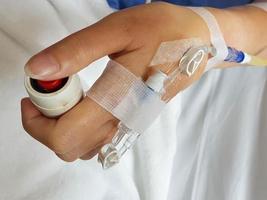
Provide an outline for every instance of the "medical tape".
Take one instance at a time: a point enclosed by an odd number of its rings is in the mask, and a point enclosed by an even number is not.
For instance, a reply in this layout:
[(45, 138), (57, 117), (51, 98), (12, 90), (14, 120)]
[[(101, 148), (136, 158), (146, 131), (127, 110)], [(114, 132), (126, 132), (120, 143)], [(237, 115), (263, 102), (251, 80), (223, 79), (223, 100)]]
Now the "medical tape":
[(204, 45), (204, 44), (200, 38), (185, 38), (187, 39), (183, 39), (171, 41), (162, 42), (157, 50), (150, 63), (150, 67), (155, 66), (162, 66), (166, 68), (175, 67), (178, 65), (174, 65), (180, 62), (180, 60), (184, 55), (190, 48)]
[(106, 68), (100, 77), (87, 92), (87, 96), (93, 100), (102, 107), (109, 112), (118, 119), (125, 125), (129, 128), (139, 133), (143, 133), (150, 126), (160, 113), (164, 107), (166, 103), (162, 101), (159, 94), (155, 92), (145, 84), (141, 78), (136, 76), (124, 67), (118, 63), (112, 60), (111, 59), (108, 63)]
[(250, 5), (261, 9), (267, 12), (267, 3), (261, 2), (257, 3), (248, 4)]
[(215, 67), (219, 64), (224, 61), (228, 54), (228, 51), (227, 46), (222, 33), (216, 19), (207, 9), (199, 7), (187, 7), (190, 9), (200, 16), (205, 22), (207, 25), (210, 32), (210, 37), (211, 43), (216, 50), (216, 54), (211, 58), (209, 59), (207, 63), (206, 70), (204, 71), (207, 71)]

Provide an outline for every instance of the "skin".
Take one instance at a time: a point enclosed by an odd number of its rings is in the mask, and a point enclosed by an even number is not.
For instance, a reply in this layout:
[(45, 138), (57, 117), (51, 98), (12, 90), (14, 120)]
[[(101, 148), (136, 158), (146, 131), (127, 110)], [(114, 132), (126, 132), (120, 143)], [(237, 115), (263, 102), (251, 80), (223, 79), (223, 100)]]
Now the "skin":
[[(68, 76), (77, 72), (99, 58), (107, 55), (124, 66), (138, 76), (145, 77), (148, 72), (147, 67), (161, 42), (181, 39), (186, 38), (197, 37), (202, 39), (204, 43), (210, 44), (209, 31), (205, 23), (200, 17), (190, 10), (186, 8), (164, 3), (153, 3), (153, 4), (138, 6), (111, 14), (95, 24), (73, 34), (42, 51), (31, 58), (27, 63), (25, 67), (25, 72), (32, 77), (42, 80), (52, 80)], [(57, 154), (62, 160), (69, 161), (73, 161), (79, 158), (84, 159), (90, 159), (97, 153), (104, 144), (109, 142), (115, 133), (118, 120), (89, 98), (85, 98), (77, 105), (68, 112), (57, 119), (50, 119), (43, 116), (34, 106), (28, 98), (24, 98), (21, 102), (22, 123), (25, 130), (34, 138), (45, 145)], [(267, 14), (260, 9), (252, 7), (241, 7), (239, 8), (223, 10), (208, 8), (217, 19), (225, 38), (227, 44), (251, 53), (256, 53), (266, 46), (267, 36), (263, 34), (266, 30), (262, 24), (267, 20)], [(205, 66), (204, 62), (195, 75), (189, 78), (184, 77), (179, 81), (175, 82), (175, 89), (176, 93), (184, 89), (202, 77)], [(230, 66), (222, 63), (221, 68)], [(262, 38), (261, 42), (258, 38)]]

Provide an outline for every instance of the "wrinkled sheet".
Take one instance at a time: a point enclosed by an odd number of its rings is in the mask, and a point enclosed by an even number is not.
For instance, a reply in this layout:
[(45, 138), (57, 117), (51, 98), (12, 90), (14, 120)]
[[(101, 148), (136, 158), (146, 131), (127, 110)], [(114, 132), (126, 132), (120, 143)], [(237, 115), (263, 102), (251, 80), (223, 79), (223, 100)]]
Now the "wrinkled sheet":
[[(20, 117), (20, 99), (26, 95), (23, 84), (23, 66), (30, 56), (75, 31), (85, 27), (97, 21), (112, 11), (103, 0), (55, 0), (51, 1), (39, 0), (18, 1), (12, 0), (1, 0), (0, 7), (0, 159), (0, 200), (85, 200), (89, 199), (96, 200), (114, 199), (119, 200), (163, 200), (167, 199), (190, 200), (264, 200), (267, 196), (267, 156), (265, 155), (267, 138), (266, 132), (267, 98), (266, 80), (267, 74), (266, 69), (236, 68), (222, 71), (217, 69), (209, 72), (198, 82), (172, 100), (161, 115), (153, 125), (140, 139), (138, 143), (122, 160), (120, 164), (109, 170), (103, 171), (95, 158), (89, 161), (78, 160), (72, 163), (66, 163), (57, 158), (52, 152), (29, 136), (22, 128)], [(92, 85), (99, 75), (107, 62), (107, 58), (103, 58), (90, 65), (80, 73), (85, 89)]]

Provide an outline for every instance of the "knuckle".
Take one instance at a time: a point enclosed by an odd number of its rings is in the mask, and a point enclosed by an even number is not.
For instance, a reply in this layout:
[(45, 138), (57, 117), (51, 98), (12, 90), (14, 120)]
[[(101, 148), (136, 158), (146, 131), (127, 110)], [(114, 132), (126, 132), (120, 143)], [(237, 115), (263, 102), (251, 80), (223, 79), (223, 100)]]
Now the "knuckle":
[(70, 134), (64, 133), (56, 131), (54, 131), (50, 136), (48, 140), (48, 146), (55, 152), (62, 155), (65, 154), (69, 151), (70, 151), (73, 146), (73, 142), (69, 135), (72, 135)]
[(56, 154), (60, 159), (66, 162), (75, 162), (73, 161), (77, 160), (77, 156), (76, 156), (69, 154)]
[(32, 124), (31, 126), (31, 120), (22, 120), (22, 125), (25, 131), (29, 133), (31, 132), (31, 128)]

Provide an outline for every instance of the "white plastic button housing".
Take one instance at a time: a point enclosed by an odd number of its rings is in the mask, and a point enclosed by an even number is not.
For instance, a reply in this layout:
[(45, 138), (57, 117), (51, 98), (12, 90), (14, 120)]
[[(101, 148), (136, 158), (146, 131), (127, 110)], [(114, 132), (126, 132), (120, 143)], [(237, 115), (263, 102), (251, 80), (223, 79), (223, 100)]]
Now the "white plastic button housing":
[(31, 82), (31, 78), (27, 76), (25, 76), (24, 84), (27, 91), (32, 102), (37, 108), (38, 110), (48, 117), (55, 117), (60, 115), (68, 111), (69, 110), (78, 103), (83, 96), (83, 91), (79, 77), (76, 73), (75, 75), (70, 76), (64, 86), (58, 90), (54, 92), (48, 93), (43, 93), (34, 89)]

